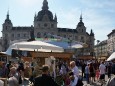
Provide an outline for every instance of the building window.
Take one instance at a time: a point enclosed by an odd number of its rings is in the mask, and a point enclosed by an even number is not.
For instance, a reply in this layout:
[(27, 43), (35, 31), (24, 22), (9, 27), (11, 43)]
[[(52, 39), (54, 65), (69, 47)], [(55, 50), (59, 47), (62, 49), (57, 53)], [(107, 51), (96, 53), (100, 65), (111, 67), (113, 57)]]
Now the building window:
[(41, 37), (41, 33), (39, 31), (37, 34), (37, 38), (40, 38)]
[(14, 34), (12, 34), (11, 37), (14, 38)]
[(38, 24), (38, 27), (40, 27), (40, 24)]
[(5, 37), (8, 37), (8, 34), (5, 34)]
[(49, 26), (45, 23), (44, 26), (45, 27)]
[(51, 28), (55, 27), (54, 26), (54, 24), (51, 24)]
[(7, 31), (7, 27), (6, 25), (6, 29)]
[(45, 31), (44, 36), (46, 39), (47, 37), (47, 33)]
[(23, 34), (23, 37), (26, 37), (26, 34)]
[(20, 37), (20, 34), (17, 34), (17, 37)]

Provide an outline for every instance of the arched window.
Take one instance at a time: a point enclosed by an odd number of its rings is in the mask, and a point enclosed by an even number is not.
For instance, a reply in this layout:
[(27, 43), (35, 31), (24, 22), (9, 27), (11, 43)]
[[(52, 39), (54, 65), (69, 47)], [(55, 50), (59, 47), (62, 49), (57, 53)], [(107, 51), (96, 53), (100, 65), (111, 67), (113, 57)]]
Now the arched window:
[(46, 31), (44, 34), (44, 38), (47, 38), (48, 37)]
[(37, 38), (41, 38), (41, 33), (39, 31), (37, 34)]

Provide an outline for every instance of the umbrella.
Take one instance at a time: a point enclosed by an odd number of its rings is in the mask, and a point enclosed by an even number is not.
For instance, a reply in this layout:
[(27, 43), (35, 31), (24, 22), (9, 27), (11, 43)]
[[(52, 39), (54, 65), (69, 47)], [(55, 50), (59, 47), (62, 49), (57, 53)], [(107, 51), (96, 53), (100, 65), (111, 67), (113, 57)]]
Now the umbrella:
[(115, 52), (113, 52), (107, 60), (108, 61), (114, 60), (115, 58)]
[(48, 52), (62, 52), (65, 50), (63, 48), (55, 45), (44, 42), (40, 41), (32, 41), (28, 42), (23, 42), (15, 43), (10, 46), (6, 52), (6, 54), (11, 55), (12, 49), (18, 50), (29, 51), (35, 51)]

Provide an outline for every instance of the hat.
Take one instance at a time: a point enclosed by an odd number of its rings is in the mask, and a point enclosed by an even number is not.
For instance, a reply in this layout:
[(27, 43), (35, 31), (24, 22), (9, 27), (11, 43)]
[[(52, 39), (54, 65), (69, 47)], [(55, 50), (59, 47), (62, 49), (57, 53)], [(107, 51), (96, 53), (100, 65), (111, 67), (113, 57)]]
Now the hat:
[(49, 66), (47, 65), (43, 65), (41, 69), (39, 70), (43, 70), (41, 71), (45, 72), (49, 70)]

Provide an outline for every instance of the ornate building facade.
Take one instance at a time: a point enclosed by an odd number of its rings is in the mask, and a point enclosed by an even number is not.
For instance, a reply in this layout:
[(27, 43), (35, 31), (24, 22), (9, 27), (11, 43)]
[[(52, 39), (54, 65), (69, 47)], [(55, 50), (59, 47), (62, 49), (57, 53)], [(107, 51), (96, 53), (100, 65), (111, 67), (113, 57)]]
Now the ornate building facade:
[(107, 39), (108, 45), (108, 52), (110, 56), (114, 51), (115, 53), (115, 29), (114, 29), (107, 35), (108, 37), (108, 41)]
[(57, 24), (58, 20), (56, 15), (56, 13), (54, 17), (52, 13), (49, 9), (47, 0), (44, 0), (43, 3), (43, 5), (41, 11), (39, 11), (36, 15), (35, 13), (34, 20), (34, 24), (33, 26), (25, 27), (17, 27), (13, 26), (13, 24), (9, 17), (9, 13), (8, 12), (5, 20), (3, 24), (2, 35), (2, 51), (6, 51), (6, 50), (9, 46), (11, 41), (19, 40), (23, 39), (27, 40), (31, 38), (30, 34), (33, 30), (34, 34), (34, 36), (37, 38), (42, 38), (40, 37), (44, 38), (47, 37), (47, 34), (55, 35), (63, 37), (68, 39), (82, 42), (87, 44), (88, 46), (87, 48), (81, 49), (86, 53), (90, 53), (94, 52), (94, 40), (95, 42), (94, 34), (92, 30), (91, 31), (90, 33), (86, 32), (86, 28), (83, 22), (82, 15), (80, 16), (80, 20), (78, 24), (77, 23), (77, 27), (73, 29), (67, 28), (58, 28)]

